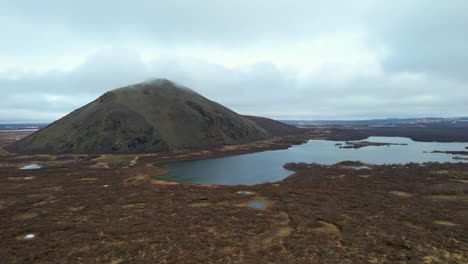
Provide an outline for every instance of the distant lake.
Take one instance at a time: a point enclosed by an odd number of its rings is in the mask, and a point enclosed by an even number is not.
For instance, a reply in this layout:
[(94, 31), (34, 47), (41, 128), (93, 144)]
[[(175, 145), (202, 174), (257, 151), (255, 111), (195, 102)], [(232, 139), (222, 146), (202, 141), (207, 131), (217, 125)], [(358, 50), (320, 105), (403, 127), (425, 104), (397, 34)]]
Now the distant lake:
[(392, 124), (377, 124), (375, 125), (367, 125), (370, 127), (378, 127), (376, 128), (383, 127), (396, 127), (396, 125)]
[(346, 145), (344, 141), (311, 140), (301, 145), (295, 145), (289, 149), (270, 151), (212, 159), (173, 162), (157, 165), (172, 172), (156, 178), (160, 180), (201, 184), (234, 185), (239, 184), (250, 185), (281, 180), (293, 173), (281, 167), (288, 162), (297, 162), (316, 163), (329, 165), (348, 160), (359, 161), (369, 164), (403, 164), (413, 162), (421, 163), (426, 162), (468, 162), (464, 160), (456, 160), (452, 159), (455, 155), (440, 153), (429, 153), (435, 150), (444, 151), (466, 151), (467, 143), (415, 142), (408, 138), (398, 137), (370, 137), (361, 141), (405, 144), (409, 145), (373, 146), (369, 146), (357, 149), (339, 148), (336, 144)]
[(38, 128), (33, 128), (29, 129), (6, 129), (4, 130), (0, 129), (0, 133), (4, 133), (19, 132), (34, 132), (38, 130)]

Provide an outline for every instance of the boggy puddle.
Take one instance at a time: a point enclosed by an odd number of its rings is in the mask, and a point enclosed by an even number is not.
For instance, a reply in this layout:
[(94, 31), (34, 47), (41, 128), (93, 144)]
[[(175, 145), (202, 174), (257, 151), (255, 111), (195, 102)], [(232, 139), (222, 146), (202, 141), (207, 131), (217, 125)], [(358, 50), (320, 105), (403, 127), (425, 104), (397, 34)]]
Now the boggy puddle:
[(257, 201), (254, 201), (247, 203), (246, 206), (249, 207), (256, 209), (266, 209), (266, 208), (268, 204), (265, 202)]
[(43, 165), (37, 164), (30, 164), (25, 166), (24, 166), (19, 169), (23, 170), (38, 169), (40, 169), (44, 167)]
[[(266, 210), (272, 204), (269, 200), (264, 197), (258, 195), (254, 192), (248, 191), (239, 191), (235, 192), (240, 196), (237, 197), (245, 201), (240, 203), (237, 199), (235, 199), (219, 203), (211, 203), (207, 201), (203, 201), (195, 202), (188, 204), (191, 207), (203, 207), (220, 205), (224, 206), (228, 206), (247, 207), (260, 210)], [(246, 197), (251, 198), (245, 202)]]

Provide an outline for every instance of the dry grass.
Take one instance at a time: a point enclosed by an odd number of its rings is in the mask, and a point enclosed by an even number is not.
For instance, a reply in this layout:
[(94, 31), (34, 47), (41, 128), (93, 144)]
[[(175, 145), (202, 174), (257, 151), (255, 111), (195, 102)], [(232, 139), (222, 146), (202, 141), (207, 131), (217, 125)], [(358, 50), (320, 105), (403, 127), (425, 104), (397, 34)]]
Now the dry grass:
[(433, 222), (439, 225), (452, 226), (456, 226), (460, 225), (449, 221), (445, 221), (439, 220), (441, 221), (435, 221)]
[(81, 181), (88, 182), (92, 182), (98, 180), (97, 178), (80, 178)]
[(39, 216), (39, 214), (35, 212), (26, 212), (28, 213), (18, 214), (13, 216), (13, 219), (16, 221), (27, 220), (32, 219), (38, 216)]
[(113, 163), (136, 163), (136, 161), (138, 158), (138, 156), (136, 155), (112, 155), (108, 154), (110, 155), (103, 155), (103, 156), (96, 159), (94, 160), (97, 161), (99, 163), (108, 163), (106, 164)]
[(452, 200), (461, 200), (468, 201), (468, 196), (450, 195), (431, 195), (430, 197), (435, 199)]
[[(361, 178), (362, 172), (331, 166), (304, 164), (291, 176), (278, 183), (249, 186), (211, 186), (158, 182), (149, 178), (162, 171), (152, 165), (164, 155), (156, 156), (142, 156), (134, 168), (91, 169), (87, 167), (23, 171), (12, 168), (0, 168), (0, 244), (0, 259), (5, 263), (192, 263), (345, 263), (423, 263), (430, 257), (441, 263), (466, 263), (466, 250), (468, 246), (465, 233), (466, 225), (463, 220), (466, 204), (459, 199), (427, 199), (433, 195), (456, 195), (464, 190), (465, 183), (450, 181), (458, 178), (429, 171), (462, 171), (468, 169), (468, 164), (431, 164), (425, 167), (411, 164), (407, 166), (372, 166), (372, 177)], [(263, 211), (246, 206), (253, 201), (268, 202), (268, 207)], [(388, 194), (400, 190), (413, 195), (410, 199), (402, 199), (398, 194)], [(31, 181), (10, 180), (10, 178), (35, 177)], [(27, 234), (37, 234), (36, 238), (29, 240), (21, 239)], [(254, 195), (240, 195), (237, 191), (252, 191)], [(331, 178), (343, 174), (348, 176), (341, 179)], [(169, 161), (178, 155), (167, 155)]]
[(249, 247), (251, 251), (256, 252), (269, 249), (275, 246), (285, 250), (283, 244), (284, 239), (286, 239), (295, 230), (289, 225), (290, 221), (288, 214), (284, 212), (281, 212), (273, 215), (271, 224), (269, 228), (266, 232), (260, 234), (252, 238), (249, 243)]
[(39, 155), (25, 155), (15, 156), (8, 159), (13, 160), (19, 160), (17, 161), (26, 160), (33, 160), (48, 161), (55, 160), (56, 157), (52, 155), (41, 154)]
[(11, 155), (8, 151), (4, 150), (3, 147), (0, 146), (0, 156), (7, 156)]
[(311, 229), (312, 232), (321, 233), (327, 233), (336, 234), (340, 234), (340, 232), (339, 228), (335, 225), (326, 221), (318, 220), (319, 224), (320, 222), (321, 227), (319, 227)]
[(210, 203), (204, 202), (200, 202), (198, 203), (193, 203), (189, 204), (189, 206), (194, 207), (203, 207), (210, 206)]
[(401, 191), (391, 191), (388, 193), (395, 195), (405, 197), (409, 197), (414, 196), (410, 193), (409, 193)]
[(108, 164), (103, 162), (98, 162), (98, 163), (91, 165), (88, 167), (95, 169), (106, 169), (110, 168)]
[(468, 179), (464, 180), (466, 179), (449, 179), (452, 181), (464, 183), (468, 183)]
[(145, 206), (145, 203), (130, 203), (132, 204), (127, 204), (122, 206), (122, 208), (127, 208), (125, 209), (132, 208), (141, 208)]

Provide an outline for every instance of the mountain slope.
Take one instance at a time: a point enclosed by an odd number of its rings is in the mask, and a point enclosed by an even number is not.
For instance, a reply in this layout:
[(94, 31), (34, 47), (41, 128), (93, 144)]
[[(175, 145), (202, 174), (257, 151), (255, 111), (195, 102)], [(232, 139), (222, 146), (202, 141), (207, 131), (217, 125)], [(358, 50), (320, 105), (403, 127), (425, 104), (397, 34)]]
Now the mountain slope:
[(157, 152), (166, 151), (200, 149), (230, 144), (239, 144), (264, 139), (271, 136), (262, 127), (219, 104), (211, 101), (191, 90), (164, 79), (158, 79), (121, 88), (106, 93), (94, 101), (74, 111), (61, 119), (15, 143), (8, 148), (11, 151), (22, 153), (118, 153)]
[(305, 133), (305, 129), (303, 129), (290, 125), (284, 123), (279, 121), (263, 117), (255, 116), (244, 115), (242, 116), (254, 122), (265, 130), (271, 135), (273, 136), (277, 136), (296, 135)]

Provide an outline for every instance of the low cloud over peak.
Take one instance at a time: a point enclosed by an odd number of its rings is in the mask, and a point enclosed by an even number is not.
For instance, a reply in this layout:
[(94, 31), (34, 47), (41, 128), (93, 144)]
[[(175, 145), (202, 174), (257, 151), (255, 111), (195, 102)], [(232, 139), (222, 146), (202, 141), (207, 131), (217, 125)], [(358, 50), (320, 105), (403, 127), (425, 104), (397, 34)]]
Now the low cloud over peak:
[(166, 78), (188, 87), (243, 114), (261, 115), (282, 119), (337, 119), (468, 115), (468, 71), (468, 37), (463, 32), (468, 26), (466, 1), (383, 1), (379, 2), (362, 0), (348, 4), (342, 1), (235, 1), (217, 1), (211, 4), (198, 1), (174, 1), (155, 5), (153, 1), (81, 1), (79, 6), (68, 1), (48, 1), (39, 5), (26, 1), (0, 2), (0, 29), (7, 40), (0, 43), (0, 89), (6, 100), (0, 106), (0, 122), (22, 121), (47, 122), (52, 121), (97, 97), (106, 91), (153, 78)]

